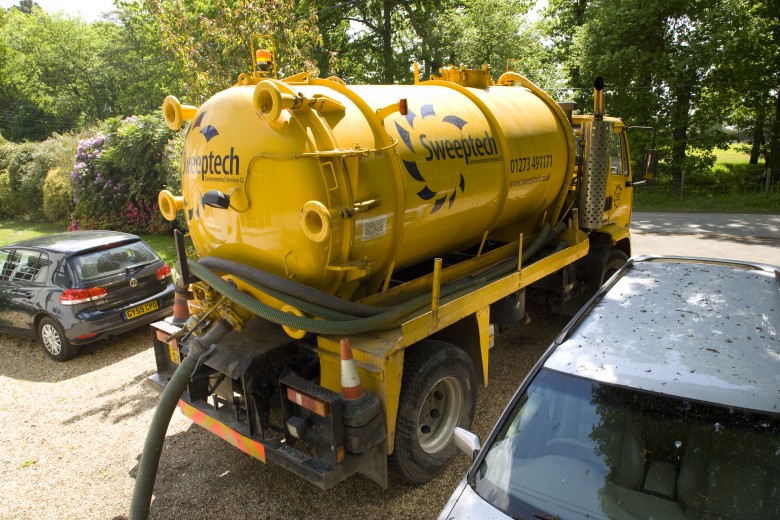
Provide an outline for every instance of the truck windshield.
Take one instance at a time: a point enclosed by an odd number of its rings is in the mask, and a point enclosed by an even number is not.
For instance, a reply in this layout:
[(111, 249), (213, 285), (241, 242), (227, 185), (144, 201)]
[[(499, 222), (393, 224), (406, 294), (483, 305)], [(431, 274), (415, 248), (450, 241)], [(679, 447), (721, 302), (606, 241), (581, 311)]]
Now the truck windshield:
[(543, 368), (534, 379), (497, 435), (472, 481), (477, 494), (513, 518), (616, 518), (625, 519), (726, 518), (731, 519), (780, 518), (780, 416), (773, 414), (742, 410), (607, 385)]

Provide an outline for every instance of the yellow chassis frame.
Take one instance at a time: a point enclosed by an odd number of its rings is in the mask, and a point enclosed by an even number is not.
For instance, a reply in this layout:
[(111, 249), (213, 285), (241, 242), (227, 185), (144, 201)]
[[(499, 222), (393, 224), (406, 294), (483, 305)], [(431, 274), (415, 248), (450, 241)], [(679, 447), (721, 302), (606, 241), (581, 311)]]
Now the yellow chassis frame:
[[(470, 260), (447, 268), (363, 300), (364, 303), (381, 304), (404, 299), (422, 292), (434, 292), (431, 308), (408, 320), (399, 327), (387, 331), (363, 334), (349, 338), (363, 386), (380, 398), (386, 412), (388, 441), (388, 454), (392, 453), (401, 386), (405, 349), (424, 339), (434, 336), (444, 339), (451, 335), (457, 344), (470, 355), (476, 371), (481, 373), (486, 386), (488, 379), (490, 334), (489, 329), (489, 309), (491, 304), (510, 294), (514, 293), (580, 259), (588, 253), (589, 243), (587, 236), (580, 230), (568, 229), (559, 237), (566, 240), (571, 246), (525, 267), (520, 263), (522, 239)], [(448, 303), (437, 305), (438, 285), (514, 256), (518, 257), (518, 267), (516, 271)], [(321, 366), (321, 385), (336, 392), (340, 392), (340, 337), (320, 335), (317, 339), (317, 352)]]

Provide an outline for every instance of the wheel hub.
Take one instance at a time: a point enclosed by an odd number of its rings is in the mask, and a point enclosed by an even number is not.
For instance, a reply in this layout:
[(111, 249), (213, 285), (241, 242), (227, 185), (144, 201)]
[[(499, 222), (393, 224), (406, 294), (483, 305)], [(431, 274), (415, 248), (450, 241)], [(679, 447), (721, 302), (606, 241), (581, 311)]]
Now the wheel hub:
[(417, 434), (419, 445), (426, 453), (434, 453), (440, 451), (449, 443), (455, 427), (459, 424), (463, 408), (463, 390), (456, 378), (446, 377), (437, 382), (425, 398), (418, 417)]

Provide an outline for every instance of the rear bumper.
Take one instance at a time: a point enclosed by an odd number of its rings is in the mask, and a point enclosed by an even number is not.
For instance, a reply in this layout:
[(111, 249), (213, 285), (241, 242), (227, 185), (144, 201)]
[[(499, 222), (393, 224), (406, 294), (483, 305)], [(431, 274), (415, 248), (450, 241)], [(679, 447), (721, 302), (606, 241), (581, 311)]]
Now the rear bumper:
[[(104, 311), (92, 311), (79, 313), (70, 327), (66, 326), (65, 334), (69, 342), (75, 345), (90, 343), (126, 332), (163, 319), (171, 315), (174, 295), (174, 284), (169, 284), (164, 291), (128, 306)], [(158, 309), (129, 320), (124, 318), (123, 314), (126, 310), (157, 300)]]
[[(192, 398), (196, 394), (204, 395), (192, 382), (179, 401), (179, 407), (182, 413), (195, 423), (260, 461), (281, 466), (323, 489), (329, 489), (355, 473), (362, 473), (387, 488), (387, 445), (383, 415), (379, 415), (380, 429), (382, 440), (360, 454), (344, 450), (349, 444), (344, 433), (345, 428), (342, 419), (342, 394), (335, 393), (289, 372), (277, 381), (282, 414), (281, 428), (261, 429), (259, 418), (253, 413), (258, 405), (245, 408), (238, 408), (211, 395), (200, 398)], [(178, 356), (179, 345), (173, 339), (170, 344), (164, 340), (178, 329), (167, 321), (152, 324), (151, 335), (158, 371), (147, 380), (160, 391), (164, 389), (177, 367), (172, 358)], [(327, 417), (318, 417), (306, 412), (286, 398), (288, 388), (301, 391), (324, 403), (330, 411)], [(290, 418), (305, 423), (312, 436), (294, 437), (286, 426)], [(245, 389), (254, 376), (248, 373), (233, 381)], [(204, 367), (193, 376), (193, 381), (203, 377), (202, 371), (210, 368)], [(232, 375), (216, 372), (217, 378), (224, 376), (230, 381)], [(257, 362), (254, 358), (252, 362), (240, 365), (248, 367)]]

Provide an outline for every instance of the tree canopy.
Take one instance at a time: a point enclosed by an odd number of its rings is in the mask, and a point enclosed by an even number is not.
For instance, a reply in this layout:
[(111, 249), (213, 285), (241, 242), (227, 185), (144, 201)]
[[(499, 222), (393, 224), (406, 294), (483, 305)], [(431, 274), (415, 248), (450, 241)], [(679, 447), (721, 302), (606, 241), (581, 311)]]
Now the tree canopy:
[(168, 93), (195, 104), (233, 83), (239, 74), (251, 70), (250, 36), (257, 34), (271, 37), (282, 77), (307, 69), (324, 77), (337, 75), (349, 83), (411, 83), (415, 60), (424, 80), (447, 64), (492, 65), (495, 78), (508, 67), (522, 73), (560, 99), (575, 98), (586, 111), (590, 108), (593, 78), (600, 75), (606, 79), (608, 111), (632, 124), (655, 126), (668, 171), (678, 182), (683, 171), (703, 167), (712, 161), (711, 150), (733, 138), (732, 128), (751, 141), (754, 162), (763, 158), (780, 170), (780, 6), (777, 0), (671, 0), (656, 3), (639, 0), (549, 0), (543, 12), (533, 16), (534, 0), (115, 0), (115, 16), (91, 23), (62, 14), (44, 12), (32, 0), (22, 0), (16, 8), (0, 9), (0, 136), (13, 141), (43, 140), (52, 134), (86, 127), (106, 118), (150, 114)]

